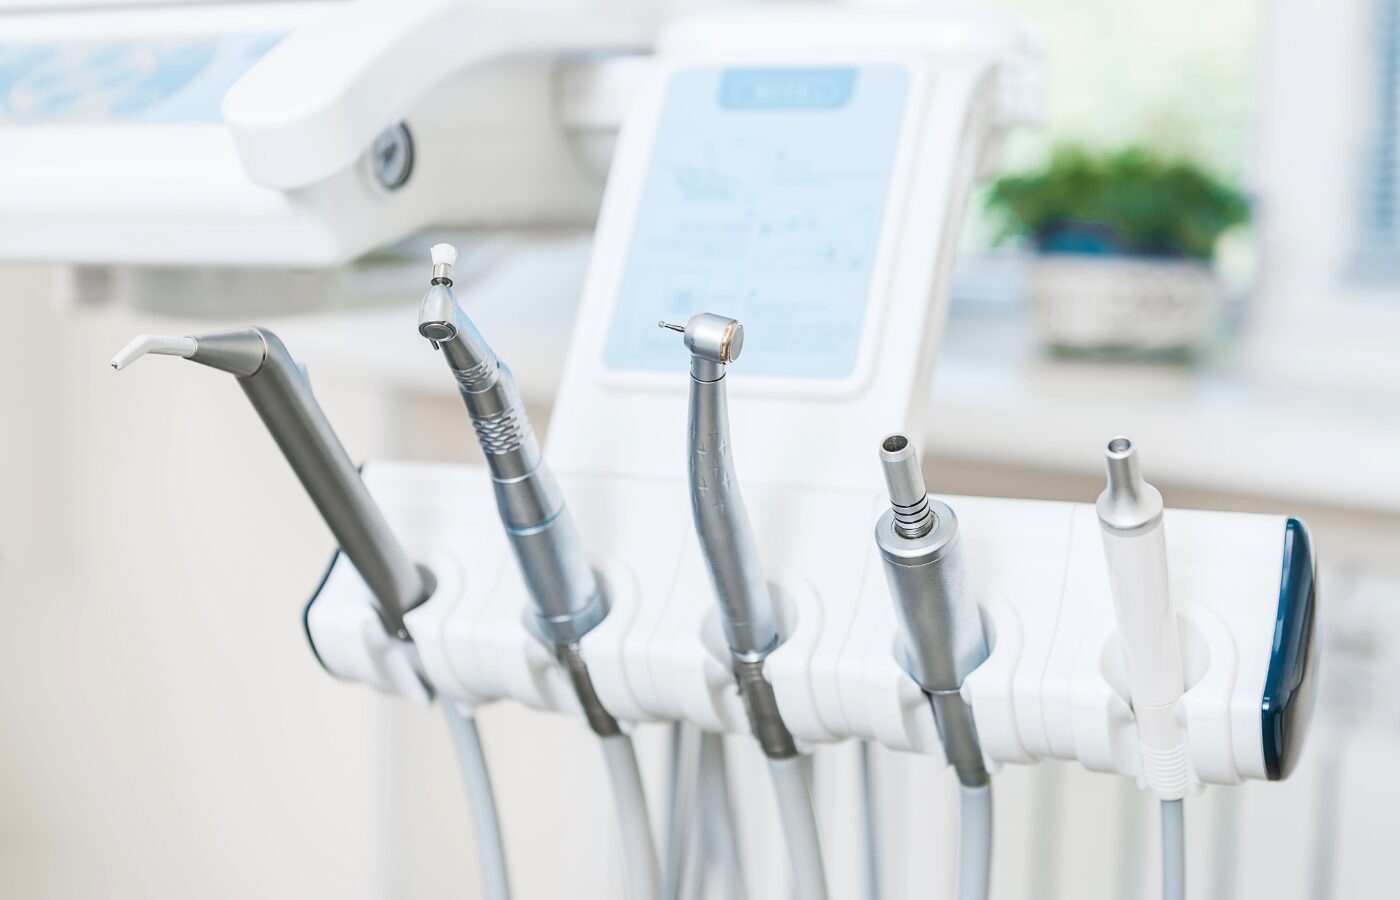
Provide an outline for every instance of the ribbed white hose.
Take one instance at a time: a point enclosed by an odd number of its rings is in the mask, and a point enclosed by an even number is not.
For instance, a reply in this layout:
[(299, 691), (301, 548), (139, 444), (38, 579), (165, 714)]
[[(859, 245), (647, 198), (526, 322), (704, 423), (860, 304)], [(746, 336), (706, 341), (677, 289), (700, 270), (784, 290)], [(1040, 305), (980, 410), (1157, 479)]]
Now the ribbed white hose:
[(475, 830), (485, 900), (509, 900), (510, 892), (508, 872), (492, 786), (478, 730), (473, 717), (459, 709), (453, 702), (444, 699), (442, 705), (451, 733), (464, 783)]
[(1162, 800), (1161, 807), (1163, 884), (1162, 894), (1163, 900), (1184, 900), (1185, 892), (1185, 845), (1183, 804), (1181, 800)]
[(650, 822), (635, 751), (631, 739), (626, 734), (601, 738), (601, 744), (613, 789), (623, 846), (624, 881), (628, 900), (653, 900), (660, 896), (660, 881)]
[(991, 859), (993, 815), (990, 785), (972, 787), (960, 785), (960, 829), (957, 900), (984, 900), (988, 897)]
[(824, 900), (828, 897), (813, 804), (801, 755), (789, 758), (768, 760), (787, 843), (793, 878), (794, 896), (803, 900)]

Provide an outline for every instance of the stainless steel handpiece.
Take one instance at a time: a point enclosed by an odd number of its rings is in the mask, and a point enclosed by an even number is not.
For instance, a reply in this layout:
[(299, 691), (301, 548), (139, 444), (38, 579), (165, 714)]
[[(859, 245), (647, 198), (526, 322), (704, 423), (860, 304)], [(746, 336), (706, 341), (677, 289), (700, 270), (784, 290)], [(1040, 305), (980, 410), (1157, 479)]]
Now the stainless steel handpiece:
[(514, 378), (457, 303), (452, 287), (452, 271), (457, 252), (448, 244), (433, 246), (433, 276), (420, 306), (418, 331), (441, 351), (455, 379), (491, 473), (497, 505), (530, 594), (538, 634), (555, 647), (556, 652), (575, 685), (591, 725), (600, 734), (616, 732), (617, 725), (598, 702), (578, 649), (579, 640), (607, 616), (608, 606), (557, 483), (543, 458)]
[(122, 369), (146, 354), (175, 355), (234, 375), (339, 543), (373, 593), (378, 613), (388, 632), (404, 640), (410, 637), (403, 621), (404, 615), (428, 598), (435, 586), (431, 573), (411, 562), (362, 482), (358, 472), (313, 395), (307, 379), (276, 335), (264, 329), (251, 327), (231, 331), (179, 338), (144, 335), (133, 340), (111, 360), (113, 368)]
[(695, 527), (721, 609), (721, 622), (752, 727), (768, 757), (783, 758), (797, 754), (794, 742), (779, 714), (773, 691), (761, 672), (764, 658), (780, 643), (779, 622), (733, 465), (725, 379), (727, 365), (737, 360), (743, 347), (743, 328), (736, 320), (706, 313), (692, 316), (685, 326), (657, 323), (662, 327), (682, 333), (691, 355), (689, 410), (689, 476), (692, 511)]
[(877, 521), (875, 537), (882, 556), (897, 618), (902, 665), (929, 697), (946, 755), (964, 786), (985, 785), (988, 780), (971, 711), (960, 693), (964, 679), (987, 658), (989, 652), (981, 616), (963, 564), (956, 513), (947, 504), (928, 498), (916, 454), (907, 437), (895, 433), (882, 440), (880, 455), (892, 506)]

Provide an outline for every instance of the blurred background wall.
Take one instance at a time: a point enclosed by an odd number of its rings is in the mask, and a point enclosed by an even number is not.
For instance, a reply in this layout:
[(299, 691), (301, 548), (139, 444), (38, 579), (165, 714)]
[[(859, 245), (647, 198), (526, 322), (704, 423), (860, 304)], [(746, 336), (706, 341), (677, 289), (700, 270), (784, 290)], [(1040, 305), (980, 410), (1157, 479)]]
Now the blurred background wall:
[[(1014, 3), (1044, 24), (1052, 63), (1048, 129), (1007, 148), (1011, 168), (1039, 166), (1058, 140), (1184, 154), (1250, 193), (1256, 209), (1232, 288), (1229, 325), (1189, 361), (1147, 362), (1045, 352), (1027, 308), (1028, 250), (991, 241), (996, 228), (977, 206), (969, 220), (945, 350), (936, 375), (928, 479), (937, 492), (1091, 500), (1100, 487), (1096, 449), (1106, 433), (1130, 430), (1150, 452), (1171, 506), (1295, 512), (1310, 521), (1323, 556), (1325, 662), (1320, 709), (1304, 765), (1288, 784), (1212, 790), (1189, 808), (1192, 897), (1377, 898), (1390, 896), (1389, 846), (1400, 829), (1400, 604), (1400, 419), (1397, 415), (1400, 228), (1395, 218), (1397, 114), (1385, 92), (1400, 72), (1400, 21), (1395, 0), (1367, 0), (1320, 9), (1303, 1)], [(7, 339), (0, 360), (0, 753), (0, 896), (21, 898), (472, 897), (475, 853), (445, 730), (435, 714), (330, 679), (308, 651), (299, 616), (331, 553), (331, 540), (232, 380), (215, 372), (148, 363), (115, 377), (106, 361), (133, 333), (207, 330), (245, 318), (155, 314), (127, 302), (86, 303), (71, 271), (0, 267), (0, 303)], [(405, 304), (324, 315), (257, 309), (309, 366), (321, 400), (354, 458), (470, 460), (476, 453), (465, 418), (409, 326), (419, 281), (402, 280)], [(578, 723), (497, 703), (480, 714), (520, 897), (618, 897), (620, 883), (600, 760)], [(1151, 804), (1124, 781), (1051, 764), (1008, 771), (998, 783), (998, 900), (1150, 896), (1155, 836)], [(947, 896), (954, 808), (948, 777), (916, 757), (878, 754), (889, 896)], [(574, 297), (533, 297), (525, 310), (486, 300), (473, 313), (526, 380), (542, 427)], [(772, 816), (747, 743), (733, 741), (741, 809), (762, 823)], [(835, 804), (851, 773), (848, 749), (818, 755), (819, 790)], [(392, 362), (366, 359), (364, 343), (401, 323), (406, 334)], [(654, 797), (659, 790), (660, 733), (643, 734)]]

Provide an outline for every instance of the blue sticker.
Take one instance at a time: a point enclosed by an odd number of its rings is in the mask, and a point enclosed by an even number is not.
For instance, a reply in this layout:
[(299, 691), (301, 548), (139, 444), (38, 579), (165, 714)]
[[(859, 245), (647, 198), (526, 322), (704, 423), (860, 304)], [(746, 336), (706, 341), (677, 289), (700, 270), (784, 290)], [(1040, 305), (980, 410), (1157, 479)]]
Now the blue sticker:
[(222, 121), (221, 103), (229, 87), (282, 38), (283, 34), (254, 34), (223, 37), (31, 44), (0, 44), (0, 124), (215, 123)]
[(909, 74), (900, 66), (884, 65), (852, 68), (688, 69), (674, 75), (665, 95), (605, 353), (605, 364), (617, 370), (687, 371), (688, 357), (676, 336), (657, 329), (658, 319), (683, 323), (693, 313), (710, 312), (738, 319), (745, 326), (744, 374), (840, 380), (854, 372), (909, 90)]

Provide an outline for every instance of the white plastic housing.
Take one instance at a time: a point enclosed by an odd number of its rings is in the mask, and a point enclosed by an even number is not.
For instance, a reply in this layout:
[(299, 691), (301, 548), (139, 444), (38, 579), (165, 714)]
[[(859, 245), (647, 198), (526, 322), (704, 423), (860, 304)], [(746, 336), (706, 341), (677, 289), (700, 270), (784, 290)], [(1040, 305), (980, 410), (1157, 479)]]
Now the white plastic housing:
[(1179, 799), (1187, 789), (1189, 780), (1185, 743), (1174, 708), (1185, 687), (1177, 617), (1170, 592), (1166, 540), (1161, 520), (1144, 532), (1123, 534), (1103, 527), (1102, 536), (1117, 625), (1141, 747), (1145, 780), (1153, 792), (1163, 799)]
[[(608, 69), (614, 61), (599, 54), (647, 49), (654, 26), (650, 14), (620, 12), (608, 3), (546, 4), (549, 13), (521, 2), (465, 3), (458, 0), (323, 0), (229, 4), (151, 4), (95, 9), (88, 6), (0, 11), (0, 25), (12, 65), (0, 78), (8, 100), (0, 114), (0, 166), (24, 176), (0, 180), (0, 260), (156, 266), (244, 266), (309, 268), (339, 266), (430, 226), (587, 225), (597, 212), (602, 178), (560, 122), (577, 116), (563, 107), (564, 59), (584, 55), (589, 69)], [(569, 78), (568, 101), (589, 114), (587, 140), (612, 129), (631, 84), (596, 72), (591, 79)], [(403, 186), (388, 189), (376, 179), (371, 153), (378, 134), (406, 122), (413, 145), (412, 170)]]
[[(989, 765), (1057, 758), (1142, 779), (1142, 764), (1093, 505), (967, 497), (942, 497), (958, 511), (968, 567), (993, 644), (991, 656), (965, 682)], [(757, 487), (745, 496), (790, 632), (767, 665), (784, 719), (800, 740), (817, 743), (859, 738), (942, 758), (929, 706), (895, 659), (895, 620), (870, 530), (884, 502), (880, 492)], [(613, 600), (612, 613), (582, 644), (602, 700), (617, 717), (630, 721), (685, 718), (707, 729), (746, 735), (748, 726), (732, 680), (690, 521), (684, 481), (566, 476), (560, 482)], [(439, 591), (405, 619), (435, 689), (470, 704), (507, 696), (534, 707), (572, 713), (576, 702), (551, 654), (526, 629), (527, 596), (493, 509), (488, 473), (477, 467), (384, 463), (366, 466), (365, 481), (411, 554), (438, 574)], [(1171, 585), (1178, 606), (1188, 689), (1174, 709), (1186, 735), (1191, 787), (1265, 778), (1259, 707), (1270, 662), (1283, 561), (1285, 517), (1169, 509), (1166, 514)], [(308, 629), (319, 656), (333, 673), (407, 696), (420, 696), (381, 649), (365, 587), (342, 557), (309, 610)]]

